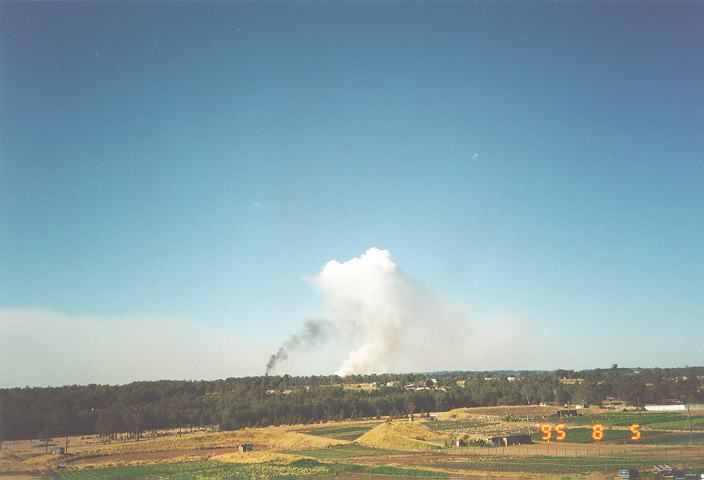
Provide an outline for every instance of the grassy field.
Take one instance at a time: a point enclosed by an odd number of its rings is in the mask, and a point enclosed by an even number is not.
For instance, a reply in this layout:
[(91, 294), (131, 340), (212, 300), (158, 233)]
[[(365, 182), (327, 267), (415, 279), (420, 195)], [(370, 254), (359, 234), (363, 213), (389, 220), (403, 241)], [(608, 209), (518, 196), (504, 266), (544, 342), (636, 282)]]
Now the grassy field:
[(305, 451), (305, 456), (320, 459), (342, 459), (354, 457), (386, 455), (396, 453), (397, 451), (373, 448), (363, 446), (361, 445), (354, 444), (342, 446)]
[[(557, 441), (553, 439), (550, 443), (592, 443), (593, 441), (591, 428), (566, 428), (566, 437), (564, 441)], [(608, 428), (604, 430), (604, 435), (603, 442), (608, 442), (619, 441), (620, 444), (627, 440), (630, 444), (631, 431), (627, 430), (616, 430)], [(534, 442), (542, 442), (541, 438), (543, 434), (539, 433), (532, 433), (531, 437)]]
[[(690, 441), (690, 434), (683, 432), (674, 433), (670, 432), (645, 432), (642, 438), (638, 443), (646, 445), (688, 445)], [(694, 432), (691, 439), (694, 444), (700, 444), (704, 443), (704, 432)]]
[(215, 462), (186, 462), (170, 464), (133, 467), (123, 467), (94, 470), (82, 470), (61, 473), (58, 478), (68, 480), (108, 480), (117, 479), (126, 480), (130, 479), (165, 480), (207, 479), (220, 480), (262, 478), (328, 477), (344, 474), (391, 475), (407, 477), (426, 477), (436, 478), (445, 476), (439, 473), (423, 470), (381, 466), (370, 467), (352, 464), (326, 463), (305, 459), (282, 465), (273, 464), (267, 465), (232, 465)]
[(442, 449), (451, 437), (440, 433), (434, 432), (419, 422), (395, 421), (378, 425), (357, 439), (357, 443), (374, 448), (393, 450), (416, 450), (418, 451)]
[[(689, 423), (686, 413), (664, 412), (666, 413), (644, 412), (609, 412), (604, 414), (594, 415), (585, 415), (581, 416), (564, 418), (562, 422), (568, 425), (585, 425), (598, 423), (608, 426), (621, 426), (626, 427), (638, 422), (641, 426), (659, 430), (685, 430), (689, 429)], [(691, 416), (691, 422), (693, 430), (704, 431), (704, 416)]]
[(485, 419), (470, 419), (472, 420), (441, 421), (430, 421), (422, 423), (431, 430), (438, 433), (471, 433), (479, 429), (485, 428), (489, 426), (496, 425), (498, 422)]
[[(451, 470), (464, 470), (488, 472), (521, 472), (539, 474), (564, 474), (575, 473), (585, 474), (593, 472), (615, 472), (621, 468), (651, 468), (654, 464), (663, 463), (674, 465), (672, 458), (597, 457), (529, 456), (524, 457), (489, 457), (468, 461), (447, 462), (442, 461), (431, 464), (435, 467)], [(700, 469), (704, 467), (704, 459), (689, 460), (686, 466), (690, 468)]]
[[(525, 432), (529, 425), (534, 431), (536, 423), (556, 424), (556, 417), (534, 417), (555, 410), (544, 408), (492, 407), (488, 409), (463, 409), (442, 413), (436, 421), (394, 421), (362, 420), (282, 427), (250, 428), (232, 431), (204, 429), (179, 435), (169, 432), (137, 442), (125, 440), (104, 444), (94, 437), (71, 437), (68, 456), (46, 455), (40, 442), (33, 440), (5, 442), (0, 460), (0, 471), (40, 476), (40, 472), (55, 471), (60, 479), (211, 479), (337, 477), (346, 478), (380, 475), (441, 477), (449, 475), (499, 477), (509, 473), (515, 477), (543, 478), (547, 475), (554, 476), (594, 475), (601, 480), (607, 478), (620, 468), (648, 468), (659, 462), (704, 470), (704, 459), (701, 450), (679, 447), (690, 444), (687, 417), (681, 413), (636, 413), (590, 410), (585, 415), (563, 419), (568, 428), (566, 442), (500, 448), (450, 447), (457, 438), (479, 438), (508, 433)], [(704, 445), (704, 416), (693, 416), (693, 444)], [(605, 425), (604, 438), (600, 445), (593, 445), (591, 424)], [(642, 440), (631, 443), (628, 425), (641, 423)], [(238, 443), (253, 443), (255, 452), (244, 454), (237, 451)], [(532, 415), (537, 421), (528, 423), (522, 415)], [(535, 432), (532, 439), (539, 443), (541, 435)]]
[(353, 441), (371, 429), (374, 425), (356, 425), (358, 426), (325, 428), (319, 428), (306, 431), (306, 434), (331, 438), (341, 440), (346, 440)]

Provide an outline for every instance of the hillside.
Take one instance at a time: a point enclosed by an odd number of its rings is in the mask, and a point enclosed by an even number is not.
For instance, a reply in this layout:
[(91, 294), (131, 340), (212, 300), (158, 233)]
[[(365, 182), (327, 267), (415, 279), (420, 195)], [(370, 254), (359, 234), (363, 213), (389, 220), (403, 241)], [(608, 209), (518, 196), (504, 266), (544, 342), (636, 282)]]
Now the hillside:
[(433, 432), (425, 426), (418, 422), (396, 421), (382, 424), (375, 427), (357, 439), (356, 443), (366, 446), (376, 448), (381, 448), (391, 450), (428, 450), (440, 448), (445, 446), (446, 441), (450, 441), (450, 436)]

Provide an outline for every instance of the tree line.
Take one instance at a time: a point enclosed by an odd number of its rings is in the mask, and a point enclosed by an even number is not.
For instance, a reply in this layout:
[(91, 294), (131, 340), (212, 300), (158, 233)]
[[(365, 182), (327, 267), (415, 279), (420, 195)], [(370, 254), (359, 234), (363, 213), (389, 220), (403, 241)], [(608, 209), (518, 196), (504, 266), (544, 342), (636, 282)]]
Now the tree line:
[[(477, 406), (586, 403), (600, 406), (606, 399), (618, 399), (633, 405), (643, 405), (647, 403), (704, 402), (704, 368), (662, 369), (622, 369), (615, 365), (611, 368), (582, 371), (559, 370), (552, 372), (444, 372), (429, 374), (399, 374), (339, 376), (260, 376), (207, 381), (166, 381), (136, 382), (120, 386), (100, 385), (0, 389), (0, 440), (43, 438), (71, 435), (98, 434), (109, 440), (119, 433), (125, 433), (138, 440), (144, 431), (201, 426), (214, 426), (226, 430), (248, 427), (402, 415)], [(350, 384), (377, 382), (378, 388), (369, 390), (350, 388)], [(565, 384), (561, 378), (580, 378), (583, 383)]]

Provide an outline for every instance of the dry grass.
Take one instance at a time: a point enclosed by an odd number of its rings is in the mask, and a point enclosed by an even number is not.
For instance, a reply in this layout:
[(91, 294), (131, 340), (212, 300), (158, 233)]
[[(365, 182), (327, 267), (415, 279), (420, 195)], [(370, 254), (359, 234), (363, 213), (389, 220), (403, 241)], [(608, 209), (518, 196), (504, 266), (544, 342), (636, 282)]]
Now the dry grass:
[(461, 420), (467, 419), (477, 415), (504, 417), (508, 415), (518, 416), (541, 417), (554, 415), (558, 409), (557, 407), (539, 406), (534, 406), (507, 406), (485, 407), (463, 408), (454, 409), (446, 412), (438, 412), (439, 420), (448, 420), (452, 419)]
[(274, 450), (278, 449), (295, 450), (314, 449), (349, 443), (345, 441), (310, 435), (292, 431), (288, 428), (272, 427), (266, 428), (249, 428), (235, 431), (187, 434), (180, 436), (171, 436), (136, 442), (91, 445), (80, 451), (81, 454), (94, 455), (105, 455), (176, 450), (204, 450), (236, 446), (243, 443), (252, 443), (256, 450)]
[[(198, 459), (202, 460), (210, 456), (212, 450), (237, 447), (241, 443), (252, 443), (256, 451), (274, 451), (278, 450), (297, 451), (319, 449), (339, 445), (349, 444), (349, 441), (304, 434), (293, 430), (294, 427), (265, 427), (223, 432), (201, 431), (177, 435), (173, 434), (139, 441), (129, 441), (115, 442), (110, 444), (97, 442), (92, 438), (73, 437), (69, 439), (68, 455), (45, 454), (43, 445), (37, 441), (24, 441), (4, 442), (2, 456), (0, 460), (0, 472), (36, 472), (56, 467), (60, 463), (69, 463), (79, 468), (140, 465)], [(156, 452), (168, 452), (162, 455), (148, 455)]]
[(369, 447), (386, 449), (391, 450), (430, 450), (444, 447), (445, 441), (450, 440), (449, 436), (433, 432), (425, 426), (416, 422), (397, 421), (397, 422), (386, 423), (379, 425), (366, 433), (357, 439), (356, 443)]
[(267, 463), (273, 463), (286, 464), (304, 457), (296, 455), (286, 454), (281, 453), (260, 451), (260, 452), (235, 453), (223, 454), (210, 457), (210, 460), (218, 461), (226, 463), (246, 464)]
[(21, 463), (28, 465), (41, 465), (54, 463), (58, 463), (60, 456), (55, 455), (51, 454), (43, 454), (24, 459)]
[(193, 455), (182, 455), (161, 459), (127, 460), (119, 458), (111, 459), (108, 456), (107, 460), (99, 458), (92, 462), (90, 460), (76, 464), (72, 464), (70, 467), (71, 470), (82, 470), (98, 468), (123, 467), (131, 467), (172, 463), (186, 462), (193, 461), (204, 460), (205, 456)]

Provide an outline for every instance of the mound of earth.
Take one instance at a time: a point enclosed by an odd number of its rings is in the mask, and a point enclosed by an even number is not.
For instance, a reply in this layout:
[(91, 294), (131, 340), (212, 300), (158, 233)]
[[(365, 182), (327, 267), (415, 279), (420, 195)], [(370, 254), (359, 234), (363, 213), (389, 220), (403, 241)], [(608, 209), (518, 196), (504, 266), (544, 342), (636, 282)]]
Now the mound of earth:
[(239, 430), (204, 433), (185, 434), (179, 437), (173, 436), (134, 442), (99, 445), (93, 446), (81, 453), (88, 455), (106, 455), (181, 450), (205, 450), (219, 448), (230, 448), (246, 443), (253, 444), (254, 451), (269, 450), (294, 450), (315, 449), (351, 443), (348, 441), (304, 434), (280, 427), (265, 427), (263, 428), (247, 428)]
[(445, 446), (445, 442), (451, 438), (447, 435), (436, 433), (420, 423), (412, 422), (405, 422), (401, 421), (381, 424), (367, 432), (357, 439), (356, 443), (369, 447), (393, 450), (430, 450), (440, 448)]
[(271, 443), (271, 448), (278, 449), (295, 450), (316, 449), (339, 445), (349, 444), (349, 441), (342, 440), (288, 431), (279, 436), (276, 436), (270, 439)]
[(272, 452), (258, 451), (260, 452), (254, 451), (253, 452), (239, 453), (241, 452), (222, 454), (210, 457), (211, 460), (228, 463), (246, 464), (265, 463), (274, 463), (287, 464), (302, 457), (294, 455)]
[(533, 416), (540, 417), (554, 415), (558, 408), (550, 406), (527, 405), (525, 406), (503, 406), (483, 407), (461, 408), (455, 409), (445, 412), (438, 413), (439, 420), (464, 420), (478, 415), (487, 416), (504, 417), (509, 415), (518, 416)]

